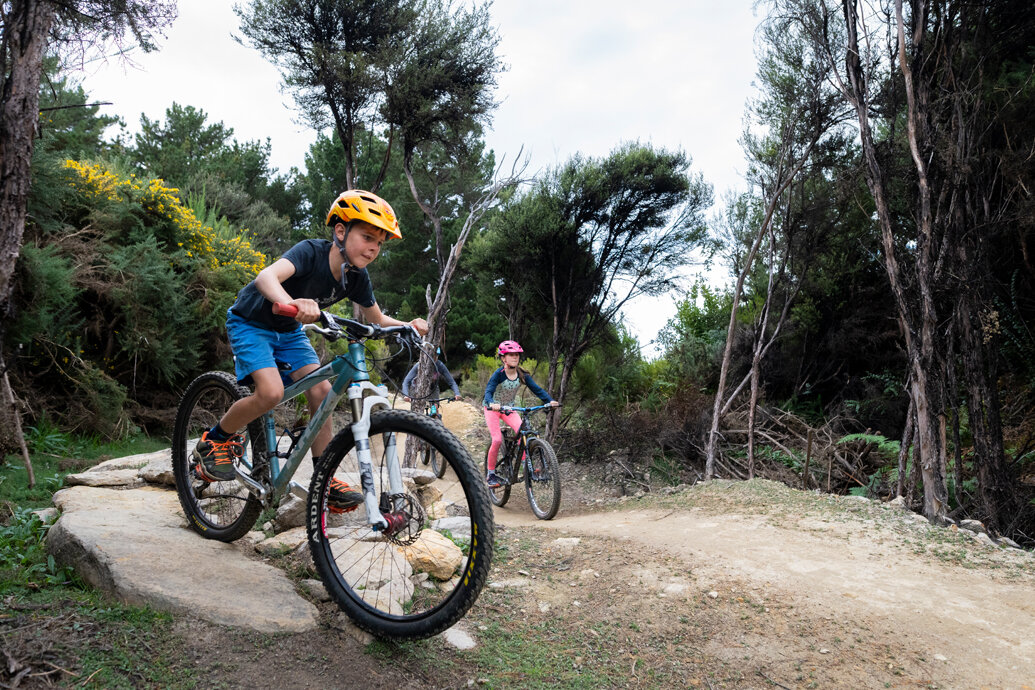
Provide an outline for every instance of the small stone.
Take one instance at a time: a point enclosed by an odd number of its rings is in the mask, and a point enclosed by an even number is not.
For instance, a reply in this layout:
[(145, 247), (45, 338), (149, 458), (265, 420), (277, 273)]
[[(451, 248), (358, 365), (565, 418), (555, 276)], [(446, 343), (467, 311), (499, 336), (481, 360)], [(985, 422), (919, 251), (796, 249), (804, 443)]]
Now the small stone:
[(457, 627), (453, 627), (443, 632), (442, 637), (444, 641), (459, 650), (466, 650), (474, 648), (476, 644), (473, 638), (465, 631)]
[(934, 657), (935, 660), (945, 662), (943, 661), (948, 661), (947, 657), (941, 654), (935, 654)]
[(830, 653), (828, 649), (824, 648), (821, 648), (819, 651), (820, 654), (828, 654)]
[(711, 591), (707, 594), (710, 598), (717, 599), (718, 595), (717, 591)]

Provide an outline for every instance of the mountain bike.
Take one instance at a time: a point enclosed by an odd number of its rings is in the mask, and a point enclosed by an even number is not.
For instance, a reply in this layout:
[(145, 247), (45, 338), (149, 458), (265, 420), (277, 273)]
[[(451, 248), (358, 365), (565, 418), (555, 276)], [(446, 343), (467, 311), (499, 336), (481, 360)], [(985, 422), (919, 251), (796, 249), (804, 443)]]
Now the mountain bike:
[[(439, 423), (423, 415), (392, 408), (386, 386), (371, 383), (364, 343), (368, 340), (384, 340), (409, 350), (428, 347), (410, 326), (380, 327), (322, 313), (319, 323), (302, 327), (331, 341), (347, 339), (347, 350), (310, 374), (286, 386), (280, 405), (247, 426), (234, 481), (210, 482), (200, 477), (192, 450), (202, 433), (216, 424), (231, 403), (250, 394), (229, 372), (205, 372), (190, 384), (180, 402), (173, 435), (174, 474), (180, 502), (191, 528), (206, 538), (230, 542), (247, 533), (263, 510), (276, 507), (288, 492), (306, 500), (307, 536), (315, 567), (331, 597), (357, 626), (380, 637), (412, 640), (434, 635), (453, 625), (470, 609), (486, 581), (493, 553), (493, 518), (484, 480), (463, 444)], [(318, 432), (344, 396), (348, 398), (351, 416), (317, 460), (307, 490), (292, 480)], [(429, 472), (399, 466), (407, 443), (421, 443), (433, 448), (440, 462), (452, 470), (447, 479), (437, 479)], [(296, 427), (292, 422), (302, 394), (326, 379), (333, 387), (308, 424)], [(363, 503), (344, 512), (328, 503), (333, 479), (362, 489)], [(288, 305), (275, 305), (275, 312), (291, 317), (298, 311)], [(431, 563), (423, 554), (444, 549), (444, 557)]]
[[(441, 461), (434, 447), (423, 443), (418, 449), (417, 455), (421, 460), (422, 465), (426, 466), (430, 466), (431, 471), (440, 479), (444, 477), (447, 464)], [(442, 423), (442, 415), (440, 411), (438, 403), (443, 402), (451, 402), (455, 398), (449, 397), (447, 398), (437, 398), (425, 400), (428, 404), (424, 414), (428, 417), (435, 420), (440, 424)]]
[[(548, 442), (542, 439), (529, 423), (529, 418), (532, 413), (551, 408), (550, 404), (531, 407), (501, 407), (502, 413), (520, 412), (522, 420), (518, 435), (505, 425), (503, 429), (503, 442), (500, 449), (495, 471), (501, 482), (501, 486), (489, 489), (489, 497), (493, 504), (500, 507), (504, 506), (509, 499), (512, 485), (524, 480), (529, 505), (538, 519), (549, 520), (555, 516), (560, 506), (561, 484), (558, 463), (554, 449)], [(488, 451), (487, 447), (482, 477), (487, 471)]]

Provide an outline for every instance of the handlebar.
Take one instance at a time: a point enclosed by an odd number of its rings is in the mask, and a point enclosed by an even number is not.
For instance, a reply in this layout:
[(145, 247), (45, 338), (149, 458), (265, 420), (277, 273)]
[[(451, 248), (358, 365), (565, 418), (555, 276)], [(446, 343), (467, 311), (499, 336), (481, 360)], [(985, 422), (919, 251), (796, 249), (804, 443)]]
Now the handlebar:
[[(546, 409), (554, 409), (555, 405), (547, 404), (530, 407), (506, 406), (501, 406), (499, 411), (506, 414), (510, 414), (512, 412), (516, 412), (524, 414), (530, 413)], [(559, 405), (555, 407), (561, 407)]]
[[(367, 324), (354, 320), (337, 316), (326, 311), (321, 311), (320, 322), (322, 326), (315, 324), (303, 324), (303, 330), (316, 332), (330, 340), (337, 340), (345, 336), (351, 341), (356, 341), (368, 339), (385, 339), (394, 337), (418, 348), (425, 346), (418, 332), (411, 325), (390, 326), (384, 327), (374, 324)], [(298, 308), (294, 305), (277, 302), (273, 304), (273, 314), (292, 317), (298, 314)]]

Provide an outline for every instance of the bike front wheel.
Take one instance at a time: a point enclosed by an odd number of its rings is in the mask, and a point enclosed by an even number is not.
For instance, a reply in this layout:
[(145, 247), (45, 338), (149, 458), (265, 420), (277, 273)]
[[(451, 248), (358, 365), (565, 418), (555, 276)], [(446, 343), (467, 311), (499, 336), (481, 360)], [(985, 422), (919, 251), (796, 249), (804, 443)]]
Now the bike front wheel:
[[(427, 461), (430, 463), (431, 469), (435, 474), (437, 478), (442, 479), (445, 474), (447, 464), (439, 458), (437, 451), (431, 446), (427, 446), (425, 450), (427, 457)], [(441, 416), (437, 414), (434, 418), (437, 422), (441, 424)]]
[[(509, 473), (501, 474), (501, 463), (498, 461), (503, 458), (505, 454), (505, 448), (502, 444), (499, 452), (496, 469), (497, 475), (504, 483), (497, 487), (493, 488), (489, 487), (488, 492), (491, 502), (498, 507), (502, 507), (509, 501), (511, 487), (509, 483)], [(484, 483), (488, 470), (488, 456), (489, 450), (487, 447), (485, 458), (483, 462), (483, 470), (482, 475)]]
[[(371, 414), (369, 434), (373, 482), (382, 504), (378, 507), (391, 525), (388, 530), (372, 531), (362, 503), (349, 512), (334, 512), (328, 500), (334, 478), (358, 490), (362, 482), (352, 429), (347, 427), (336, 435), (315, 467), (310, 487), (307, 514), (307, 530), (314, 564), (330, 596), (357, 626), (377, 636), (397, 640), (419, 639), (438, 634), (453, 625), (471, 608), (487, 579), (493, 552), (493, 518), (483, 478), (479, 476), (468, 452), (453, 434), (429, 418), (408, 411), (390, 410)], [(393, 495), (388, 484), (390, 464), (400, 462), (408, 443), (427, 443), (447, 470), (441, 479), (421, 469), (401, 469), (406, 491)]]
[[(233, 403), (249, 394), (248, 388), (238, 385), (232, 374), (214, 370), (201, 375), (188, 386), (180, 401), (173, 433), (172, 460), (176, 489), (183, 511), (191, 528), (206, 538), (229, 542), (236, 540), (248, 532), (255, 523), (262, 509), (261, 501), (236, 480), (215, 482), (205, 481), (196, 470), (197, 461), (193, 456), (193, 449), (202, 434), (213, 427)], [(252, 422), (245, 434), (244, 455), (240, 461), (242, 468), (253, 469), (257, 458), (265, 462), (266, 441), (261, 431), (261, 422)]]
[(555, 452), (550, 444), (540, 438), (531, 438), (528, 443), (528, 464), (525, 478), (526, 490), (529, 504), (533, 512), (539, 519), (548, 520), (553, 518), (559, 509), (561, 496), (561, 485), (559, 467)]

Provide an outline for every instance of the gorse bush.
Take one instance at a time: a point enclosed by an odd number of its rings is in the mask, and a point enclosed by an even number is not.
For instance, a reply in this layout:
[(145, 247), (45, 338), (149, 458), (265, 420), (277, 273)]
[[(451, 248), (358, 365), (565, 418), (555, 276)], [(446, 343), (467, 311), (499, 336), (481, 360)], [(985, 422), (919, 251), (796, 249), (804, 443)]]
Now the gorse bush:
[[(179, 198), (178, 191), (158, 179), (143, 179), (122, 170), (119, 163), (84, 162), (41, 157), (34, 161), (34, 173), (49, 184), (37, 223), (27, 228), (26, 241), (15, 279), (16, 317), (7, 330), (19, 391), (31, 391), (35, 401), (29, 423), (45, 413), (63, 428), (117, 438), (132, 427), (131, 411), (171, 404), (180, 385), (202, 370), (228, 364), (223, 325), (226, 311), (237, 293), (266, 263), (266, 256), (252, 248), (245, 231), (203, 224)], [(162, 416), (149, 411), (151, 419)]]
[(164, 244), (166, 250), (176, 247), (182, 248), (186, 258), (199, 260), (207, 268), (214, 271), (229, 271), (241, 279), (253, 277), (266, 264), (266, 256), (252, 248), (243, 231), (231, 236), (227, 232), (220, 233), (199, 221), (193, 210), (180, 201), (177, 188), (168, 187), (161, 179), (152, 179), (144, 183), (132, 175), (121, 177), (100, 164), (88, 164), (67, 160), (64, 165), (69, 172), (69, 185), (80, 192), (86, 204), (85, 212), (94, 213), (108, 209), (114, 204), (123, 205), (131, 209), (138, 207), (152, 223), (143, 223), (125, 239), (138, 240), (152, 237)]

